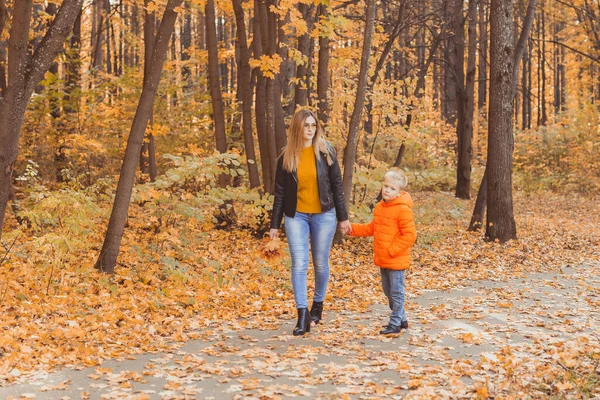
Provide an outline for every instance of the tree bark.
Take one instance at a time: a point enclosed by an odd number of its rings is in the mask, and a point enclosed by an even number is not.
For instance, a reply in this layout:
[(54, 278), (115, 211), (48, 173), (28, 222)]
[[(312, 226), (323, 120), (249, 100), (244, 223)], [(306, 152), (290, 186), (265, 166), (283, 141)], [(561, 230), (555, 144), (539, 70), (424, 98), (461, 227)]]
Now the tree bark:
[(297, 6), (307, 26), (307, 32), (298, 39), (298, 51), (302, 54), (304, 59), (303, 63), (298, 65), (296, 75), (297, 83), (295, 86), (295, 110), (299, 107), (306, 106), (308, 102), (308, 85), (307, 78), (308, 72), (309, 54), (312, 40), (311, 33), (314, 23), (314, 5), (310, 5), (301, 3)]
[(249, 52), (247, 40), (244, 13), (241, 0), (232, 0), (236, 21), (237, 40), (239, 47), (239, 68), (238, 77), (239, 87), (241, 91), (242, 115), (243, 131), (245, 151), (249, 176), (250, 188), (259, 187), (260, 183), (254, 145), (252, 122), (252, 101), (253, 93), (251, 79), (251, 69), (249, 63)]
[[(480, 184), (476, 201), (470, 225), (469, 230), (476, 230), (483, 225), (483, 217), (485, 213), (485, 207), (489, 204), (488, 189), (489, 147), (489, 143), (488, 146), (488, 160), (485, 171)], [(537, 0), (530, 0), (526, 14), (523, 27), (521, 31), (516, 50), (513, 55), (514, 59), (512, 75), (512, 92), (511, 105), (516, 91), (516, 73), (522, 56), (521, 43), (524, 43), (530, 33)], [(509, 133), (511, 143), (513, 142), (512, 123), (511, 119), (511, 129)], [(512, 183), (511, 185), (510, 203), (512, 208)], [(512, 148), (510, 154), (510, 162), (512, 165)], [(488, 144), (490, 140), (489, 135), (491, 131), (488, 131)], [(492, 125), (488, 118), (488, 126)], [(512, 219), (514, 223), (514, 217), (511, 212)], [(516, 235), (516, 225), (515, 227), (515, 237)], [(491, 101), (490, 103), (490, 111), (491, 109)], [(511, 106), (511, 114), (512, 112), (512, 104)], [(490, 97), (491, 99), (491, 90)]]
[(103, 0), (96, 0), (93, 2), (92, 15), (92, 32), (91, 36), (92, 42), (92, 61), (90, 66), (93, 74), (102, 69), (103, 67), (103, 59), (102, 44), (104, 41), (104, 34), (103, 25), (104, 21), (103, 14), (103, 8), (102, 4)]
[[(320, 121), (324, 126), (327, 124), (329, 117), (329, 103), (328, 99), (329, 85), (329, 71), (330, 45), (331, 39), (324, 34), (322, 32), (319, 37), (319, 56), (317, 78), (318, 117)], [(325, 20), (329, 18), (329, 5), (321, 4), (319, 7), (319, 12), (320, 18)]]
[[(271, 176), (275, 177), (278, 154), (277, 144), (275, 129), (275, 105), (277, 96), (281, 96), (276, 84), (276, 78), (266, 77), (266, 122), (267, 144), (268, 146)], [(263, 49), (266, 54), (271, 57), (274, 55), (277, 44), (277, 20), (275, 15), (271, 10), (272, 4), (270, 0), (261, 0), (259, 4), (260, 6), (261, 30), (261, 37), (263, 40)]]
[[(6, 89), (6, 58), (6, 41), (0, 39), (0, 99), (2, 98)], [(0, 0), (0, 37), (1, 39), (8, 17), (8, 10), (6, 6), (5, 0)]]
[[(260, 155), (264, 191), (267, 193), (272, 193), (274, 186), (274, 175), (271, 171), (271, 165), (267, 135), (267, 102), (266, 79), (260, 69), (256, 67), (255, 71), (256, 77), (255, 115), (257, 133)], [(254, 58), (259, 59), (263, 54), (263, 40), (261, 31), (260, 12), (259, 0), (254, 0), (254, 11), (253, 32), (254, 30), (253, 46)]]
[[(213, 120), (215, 135), (216, 149), (221, 153), (227, 152), (227, 140), (225, 130), (224, 108), (218, 70), (219, 68), (216, 29), (216, 24), (215, 5), (214, 0), (207, 0), (205, 7), (206, 23), (206, 32), (208, 55), (208, 74), (213, 112)], [(219, 178), (219, 186), (225, 188), (229, 182), (228, 175), (222, 173)]]
[(502, 243), (516, 238), (516, 226), (514, 218), (512, 191), (512, 154), (514, 145), (512, 116), (513, 112), (515, 57), (513, 15), (513, 0), (491, 0), (490, 21), (490, 92), (489, 127), (487, 163), (487, 205), (486, 238), (491, 241), (498, 240)]
[[(156, 39), (155, 34), (156, 16), (154, 11), (150, 12), (145, 7), (144, 12), (144, 26), (143, 30), (144, 34), (144, 80), (147, 80), (150, 75), (150, 71), (155, 41)], [(146, 163), (140, 163), (141, 172), (148, 173), (151, 183), (155, 181), (157, 174), (155, 142), (152, 132), (148, 132), (148, 139), (143, 143), (141, 158)], [(153, 123), (153, 108), (150, 113), (149, 122), (149, 126), (152, 127)], [(145, 152), (148, 152), (148, 158), (144, 157)], [(145, 5), (148, 6), (148, 0), (145, 0)]]
[(80, 10), (75, 21), (69, 43), (69, 47), (66, 53), (65, 73), (66, 77), (64, 96), (63, 103), (64, 113), (75, 113), (79, 108), (80, 79), (81, 57), (80, 53), (81, 45), (81, 10)]
[(44, 75), (62, 48), (65, 40), (71, 29), (81, 7), (82, 0), (64, 0), (56, 16), (32, 56), (28, 54), (28, 42), (32, 13), (32, 0), (22, 0), (14, 3), (13, 15), (8, 46), (8, 80), (6, 89), (0, 101), (0, 160), (0, 238), (10, 190), (12, 183), (12, 174), (18, 151), (19, 138), (26, 108), (36, 85), (41, 81)]
[(192, 42), (191, 33), (191, 15), (190, 4), (186, 1), (186, 11), (184, 16), (183, 14), (183, 22), (181, 28), (180, 51), (180, 57), (183, 65), (182, 67), (181, 74), (183, 82), (183, 86), (184, 90), (189, 90), (191, 87), (191, 72), (190, 68), (187, 64), (186, 61), (190, 60), (190, 56), (189, 51)]
[(376, 7), (375, 0), (366, 0), (366, 18), (362, 52), (356, 95), (353, 111), (350, 122), (347, 143), (345, 148), (344, 157), (343, 187), (346, 204), (350, 204), (352, 192), (352, 180), (358, 140), (358, 136), (363, 109), (365, 103), (367, 84), (367, 79), (374, 27), (374, 19)]
[(135, 174), (144, 135), (152, 110), (154, 101), (157, 91), (169, 42), (177, 16), (176, 8), (181, 4), (183, 0), (169, 0), (156, 36), (149, 75), (144, 81), (142, 92), (140, 98), (129, 136), (111, 215), (102, 250), (94, 267), (104, 273), (114, 273), (129, 207), (131, 195), (135, 178)]
[[(454, 59), (456, 40), (449, 38), (444, 49), (444, 56), (445, 62), (443, 65), (443, 74), (444, 80), (442, 102), (442, 115), (444, 119), (448, 124), (453, 125), (456, 123), (458, 115), (458, 103), (456, 85), (457, 79), (455, 75), (454, 67), (455, 63)], [(459, 0), (445, 1), (446, 6), (444, 12), (445, 16), (449, 21), (450, 27), (456, 27), (457, 23), (457, 18), (463, 19), (463, 13), (456, 14), (456, 8), (450, 7)]]
[(455, 196), (464, 199), (469, 199), (470, 177), (471, 168), (469, 151), (471, 140), (470, 133), (468, 130), (468, 126), (466, 105), (468, 100), (465, 85), (464, 62), (465, 45), (464, 28), (465, 18), (463, 14), (463, 0), (454, 0), (452, 14), (452, 26), (453, 34), (450, 47), (453, 51), (451, 55), (451, 59), (452, 63), (450, 67), (451, 74), (454, 78), (451, 89), (455, 90), (457, 117), (456, 131), (457, 139), (457, 179)]
[(487, 3), (480, 2), (479, 9), (479, 51), (478, 74), (478, 111), (485, 114), (485, 108), (487, 96), (487, 69), (488, 29), (488, 8)]
[[(541, 104), (540, 111), (541, 109), (540, 125), (545, 126), (548, 120), (546, 104), (546, 67), (545, 69), (546, 61), (546, 49), (545, 42), (543, 39), (541, 42), (541, 59), (540, 63), (541, 75), (541, 89), (540, 98)], [(543, 6), (541, 12), (541, 32), (542, 38), (545, 38), (545, 14)]]

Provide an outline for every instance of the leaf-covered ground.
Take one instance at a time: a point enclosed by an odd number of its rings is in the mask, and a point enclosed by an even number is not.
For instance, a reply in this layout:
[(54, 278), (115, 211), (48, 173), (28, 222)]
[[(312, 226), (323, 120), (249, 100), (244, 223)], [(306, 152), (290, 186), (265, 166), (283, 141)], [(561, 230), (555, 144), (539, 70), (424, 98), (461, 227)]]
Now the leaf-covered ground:
[[(377, 332), (386, 315), (377, 271), (372, 265), (369, 239), (352, 238), (332, 251), (332, 273), (327, 301), (328, 324), (311, 332), (309, 340), (322, 344), (312, 347), (289, 335), (295, 315), (289, 277), (289, 258), (269, 262), (258, 256), (263, 244), (245, 231), (219, 231), (191, 221), (183, 228), (148, 229), (148, 219), (133, 207), (116, 276), (102, 277), (91, 269), (98, 249), (88, 247), (101, 243), (101, 231), (87, 237), (88, 248), (77, 246), (67, 256), (53, 257), (53, 246), (42, 246), (34, 235), (14, 235), (14, 244), (0, 270), (0, 379), (3, 386), (32, 379), (41, 372), (68, 366), (96, 366), (104, 360), (148, 352), (173, 351), (192, 339), (204, 339), (213, 353), (228, 352), (225, 339), (241, 329), (274, 330), (276, 339), (291, 345), (286, 352), (269, 355), (268, 345), (259, 347), (264, 354), (242, 353), (248, 361), (262, 357), (263, 365), (238, 366), (240, 378), (246, 375), (245, 369), (295, 368), (294, 360), (303, 359), (299, 376), (316, 385), (318, 377), (348, 388), (348, 394), (438, 396), (529, 396), (590, 397), (598, 396), (600, 347), (598, 334), (600, 294), (598, 275), (600, 233), (599, 200), (574, 195), (562, 196), (545, 193), (533, 196), (516, 193), (515, 206), (519, 239), (503, 245), (483, 241), (482, 235), (465, 232), (473, 204), (454, 199), (449, 193), (414, 193), (419, 237), (407, 283), (410, 332), (393, 339), (380, 338)], [(345, 354), (355, 361), (346, 369), (320, 367), (310, 355), (316, 353), (321, 357)], [(191, 359), (187, 374), (200, 373), (213, 364), (232, 380), (238, 373), (210, 362)], [(396, 371), (389, 384), (370, 384), (365, 365), (376, 371)], [(492, 351), (466, 358), (452, 353), (491, 342), (495, 343)], [(243, 394), (244, 387), (265, 387), (261, 381), (247, 381), (231, 395)], [(427, 296), (433, 292), (448, 294), (449, 300), (441, 303)], [(392, 353), (376, 347), (391, 341), (398, 346)], [(569, 269), (570, 287), (561, 283), (561, 270)], [(447, 336), (456, 340), (452, 350), (440, 345)], [(415, 360), (429, 358), (432, 362), (426, 365)], [(553, 273), (558, 277), (549, 279), (543, 274)], [(147, 256), (152, 251), (162, 258)], [(393, 385), (396, 376), (404, 377)]]

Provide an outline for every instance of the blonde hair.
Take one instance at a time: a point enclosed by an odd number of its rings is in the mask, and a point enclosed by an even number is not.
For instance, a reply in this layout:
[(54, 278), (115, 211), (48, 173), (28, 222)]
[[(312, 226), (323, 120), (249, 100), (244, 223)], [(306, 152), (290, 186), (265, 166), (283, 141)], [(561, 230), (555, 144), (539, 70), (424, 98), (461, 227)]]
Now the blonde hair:
[[(304, 141), (303, 137), (305, 120), (312, 115), (316, 122), (316, 132), (312, 144), (316, 159), (320, 160), (320, 151), (327, 152), (327, 145), (323, 137), (323, 132), (322, 125), (313, 111), (304, 108), (296, 111), (291, 120), (290, 125), (287, 131), (287, 144), (282, 153), (284, 170), (291, 172), (297, 171), (298, 166), (301, 154), (304, 147)], [(330, 164), (328, 156), (328, 163)]]
[(391, 179), (398, 184), (400, 189), (402, 190), (406, 188), (408, 183), (408, 179), (406, 174), (401, 169), (397, 168), (391, 168), (384, 176), (384, 180), (385, 178), (389, 178)]

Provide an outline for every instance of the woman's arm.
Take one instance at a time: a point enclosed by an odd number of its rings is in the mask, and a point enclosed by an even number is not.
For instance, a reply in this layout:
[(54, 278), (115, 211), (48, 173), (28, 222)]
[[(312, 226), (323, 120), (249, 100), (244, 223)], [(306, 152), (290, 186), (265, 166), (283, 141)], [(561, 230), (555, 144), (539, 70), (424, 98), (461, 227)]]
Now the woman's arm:
[(327, 146), (333, 163), (329, 167), (329, 181), (335, 205), (337, 218), (340, 222), (348, 220), (348, 208), (346, 204), (343, 189), (342, 176), (335, 149), (329, 142)]
[[(270, 223), (271, 230), (276, 230), (280, 228), (283, 217), (284, 211), (284, 199), (285, 177), (285, 172), (283, 169), (283, 157), (280, 157), (277, 164), (274, 192), (274, 198), (272, 210), (271, 225)], [(270, 232), (271, 238), (275, 237)]]

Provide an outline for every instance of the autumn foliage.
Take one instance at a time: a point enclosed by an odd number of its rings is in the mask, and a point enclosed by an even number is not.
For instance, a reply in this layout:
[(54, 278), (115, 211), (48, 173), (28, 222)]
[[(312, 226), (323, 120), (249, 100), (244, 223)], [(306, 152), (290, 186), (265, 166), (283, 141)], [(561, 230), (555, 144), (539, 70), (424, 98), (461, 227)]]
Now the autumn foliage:
[[(261, 186), (250, 188), (238, 92), (234, 10), (230, 2), (216, 1), (219, 29), (218, 56), (228, 148), (226, 152), (215, 151), (214, 122), (206, 68), (209, 55), (203, 31), (204, 2), (190, 0), (176, 10), (180, 13), (143, 147), (154, 141), (159, 176), (150, 180), (145, 152), (136, 180), (115, 275), (104, 275), (92, 268), (101, 248), (115, 192), (123, 155), (143, 80), (143, 47), (141, 26), (144, 12), (161, 12), (165, 2), (124, 0), (110, 12), (94, 6), (82, 14), (81, 37), (81, 48), (66, 46), (57, 71), (49, 71), (33, 95), (26, 112), (13, 174), (14, 197), (9, 204), (2, 234), (0, 260), (0, 386), (20, 381), (40, 370), (97, 365), (108, 359), (179, 348), (187, 339), (206, 339), (226, 328), (274, 329), (295, 316), (286, 241), (265, 240), (273, 197)], [(416, 297), (429, 290), (449, 291), (485, 280), (496, 282), (600, 262), (600, 122), (597, 57), (586, 57), (599, 49), (589, 39), (596, 22), (581, 12), (587, 2), (541, 3), (515, 98), (513, 178), (517, 239), (504, 244), (486, 241), (481, 233), (466, 232), (477, 189), (486, 164), (488, 114), (484, 84), (476, 89), (483, 99), (474, 112), (472, 144), (472, 200), (457, 200), (452, 194), (456, 185), (456, 131), (444, 83), (445, 50), (434, 46), (437, 40), (448, 42), (447, 27), (435, 2), (406, 2), (406, 16), (390, 2), (380, 2), (377, 12), (367, 95), (354, 166), (350, 204), (351, 222), (368, 221), (384, 172), (396, 161), (401, 144), (407, 149), (401, 164), (409, 178), (408, 190), (414, 198), (418, 237), (407, 281), (409, 294)], [(249, 59), (255, 85), (259, 72), (268, 80), (304, 64), (311, 72), (306, 77), (292, 77), (280, 88), (285, 123), (295, 108), (294, 87), (307, 89), (309, 106), (316, 108), (317, 50), (309, 57), (295, 46), (303, 35), (330, 40), (327, 139), (336, 147), (340, 161), (347, 139), (362, 51), (364, 2), (334, 2), (311, 23), (291, 1), (280, 1), (269, 11), (282, 17), (280, 50)], [(472, 397), (563, 397), (586, 398), (600, 395), (598, 372), (600, 346), (597, 336), (577, 336), (549, 347), (537, 342), (526, 345), (527, 363), (510, 346), (479, 362), (457, 361), (447, 372), (445, 384)], [(331, 251), (332, 274), (326, 312), (363, 312), (383, 301), (369, 241), (347, 238)], [(489, 291), (482, 313), (517, 307), (521, 298), (514, 292)], [(414, 314), (420, 325), (442, 320), (458, 311), (434, 304), (428, 311)], [(502, 378), (496, 386), (483, 381), (466, 390), (459, 377), (476, 375), (477, 371), (492, 371)], [(424, 393), (439, 381), (428, 381), (425, 369), (411, 378), (406, 387)], [(484, 343), (484, 336), (461, 331), (455, 338), (467, 346)], [(51, 15), (40, 12), (31, 37), (39, 40)], [(391, 37), (395, 37), (389, 59), (376, 71), (378, 58)], [(581, 282), (592, 307), (598, 307), (598, 289)], [(0, 68), (6, 66), (4, 48), (9, 32), (0, 28)], [(71, 51), (77, 53), (79, 76), (70, 82)], [(242, 3), (247, 22), (254, 17), (253, 2)], [(323, 335), (328, 344), (339, 345), (341, 332)], [(94, 65), (94, 45), (110, 56)], [(431, 50), (432, 66), (420, 77), (426, 61), (424, 49)], [(253, 118), (256, 153), (261, 154), (257, 123)], [(367, 329), (341, 338), (373, 337)], [(228, 175), (230, 187), (221, 187), (218, 177)], [(385, 395), (385, 389), (372, 387), (370, 394)], [(317, 3), (302, 2), (315, 15)], [(515, 5), (515, 18), (521, 20), (521, 3)], [(434, 348), (425, 338), (415, 345)], [(398, 372), (411, 369), (398, 360)], [(551, 26), (554, 39), (544, 39)], [(106, 32), (94, 30), (109, 23)]]

